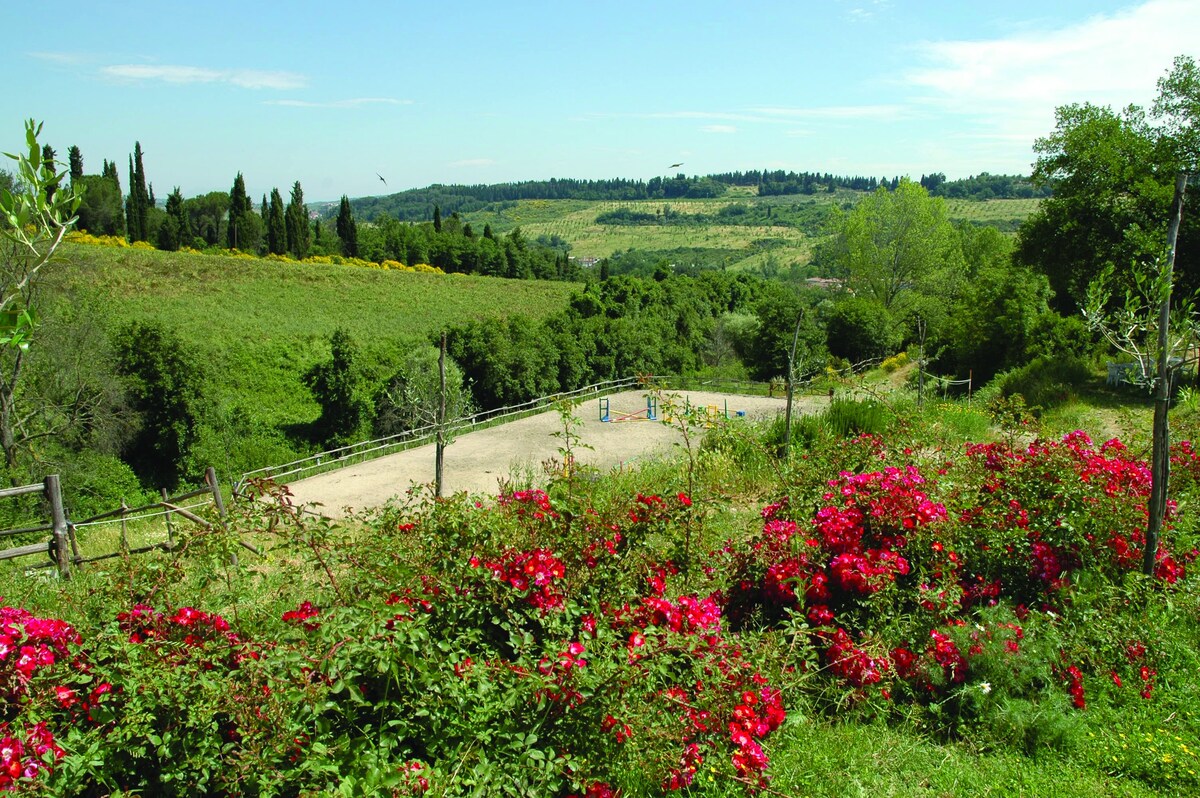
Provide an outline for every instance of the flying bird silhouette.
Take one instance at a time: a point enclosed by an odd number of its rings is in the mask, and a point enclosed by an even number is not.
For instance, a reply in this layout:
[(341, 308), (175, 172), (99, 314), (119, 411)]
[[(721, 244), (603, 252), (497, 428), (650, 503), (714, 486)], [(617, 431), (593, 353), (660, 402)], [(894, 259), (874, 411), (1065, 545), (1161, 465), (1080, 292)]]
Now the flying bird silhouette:
[(378, 173), (377, 172), (377, 176), (384, 185), (387, 185), (387, 181), (385, 180), (383, 176)]
[(678, 162), (680, 163), (674, 163), (667, 168), (671, 169), (679, 167), (683, 165), (683, 162)]

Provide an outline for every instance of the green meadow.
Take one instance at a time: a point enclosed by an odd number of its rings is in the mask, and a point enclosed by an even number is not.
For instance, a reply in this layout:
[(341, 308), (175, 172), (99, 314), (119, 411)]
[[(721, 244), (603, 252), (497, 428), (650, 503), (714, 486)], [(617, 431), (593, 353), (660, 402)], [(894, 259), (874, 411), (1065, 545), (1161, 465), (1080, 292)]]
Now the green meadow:
[(206, 366), (215, 404), (246, 414), (268, 427), (316, 415), (318, 409), (299, 377), (308, 367), (329, 357), (329, 337), (338, 327), (347, 330), (358, 343), (370, 367), (387, 374), (411, 346), (428, 342), (443, 326), (519, 313), (538, 320), (562, 309), (576, 285), (562, 282), (508, 280), (477, 276), (412, 273), (349, 266), (276, 262), (271, 260), (66, 244), (52, 276), (55, 296), (97, 315), (104, 329), (115, 335), (132, 322), (153, 320), (176, 332)]

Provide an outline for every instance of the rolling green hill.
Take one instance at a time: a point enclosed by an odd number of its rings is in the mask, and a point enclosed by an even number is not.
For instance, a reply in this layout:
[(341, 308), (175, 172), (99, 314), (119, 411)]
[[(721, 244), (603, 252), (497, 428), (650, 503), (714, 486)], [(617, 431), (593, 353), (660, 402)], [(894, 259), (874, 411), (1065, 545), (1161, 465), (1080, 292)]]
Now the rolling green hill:
[(348, 266), (273, 262), (268, 260), (65, 243), (47, 279), (50, 294), (44, 316), (63, 315), (63, 303), (69, 303), (113, 336), (133, 322), (155, 321), (172, 330), (195, 352), (207, 371), (208, 393), (218, 413), (242, 433), (228, 445), (245, 445), (257, 435), (257, 444), (283, 456), (291, 451), (278, 430), (311, 421), (320, 411), (300, 377), (311, 365), (330, 359), (329, 337), (336, 328), (346, 328), (358, 345), (367, 368), (384, 377), (392, 373), (408, 350), (427, 341), (446, 325), (519, 313), (538, 320), (562, 309), (576, 285), (562, 282), (526, 281), (474, 276), (409, 273)]
[[(169, 253), (143, 248), (66, 244), (50, 276), (51, 295), (44, 315), (64, 317), (67, 304), (113, 339), (133, 322), (156, 321), (179, 337), (205, 371), (205, 393), (226, 439), (208, 443), (207, 450), (224, 454), (240, 447), (242, 454), (229, 454), (229, 463), (283, 462), (293, 457), (304, 430), (321, 412), (303, 381), (305, 371), (330, 358), (329, 338), (338, 327), (348, 331), (361, 352), (359, 360), (376, 384), (395, 373), (405, 356), (446, 326), (518, 313), (539, 321), (563, 309), (577, 284), (409, 272), (341, 265), (287, 262), (186, 252)], [(528, 240), (543, 236), (568, 241), (576, 258), (601, 257), (636, 249), (675, 263), (772, 273), (807, 264), (834, 208), (848, 207), (864, 194), (845, 190), (832, 195), (759, 197), (744, 189), (719, 198), (670, 200), (524, 200), (462, 216), (478, 230), (489, 224), (499, 234), (520, 226)], [(1036, 200), (949, 201), (950, 216), (981, 224), (1013, 225), (1036, 208)]]

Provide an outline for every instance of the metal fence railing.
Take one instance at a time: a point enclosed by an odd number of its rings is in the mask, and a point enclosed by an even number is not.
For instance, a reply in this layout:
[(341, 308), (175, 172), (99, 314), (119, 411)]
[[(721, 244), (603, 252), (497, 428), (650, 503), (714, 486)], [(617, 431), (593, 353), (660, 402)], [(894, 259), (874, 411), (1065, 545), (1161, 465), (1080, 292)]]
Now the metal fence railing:
[[(236, 494), (248, 480), (265, 478), (280, 482), (287, 481), (365, 461), (426, 444), (435, 439), (438, 425), (427, 425), (422, 427), (380, 438), (348, 445), (325, 451), (283, 464), (256, 469), (242, 474), (235, 486)], [(627, 390), (641, 384), (640, 378), (625, 378), (593, 384), (573, 391), (558, 393), (514, 405), (483, 411), (447, 421), (446, 430), (453, 434), (459, 434), (506, 421), (542, 412), (560, 401), (587, 397), (607, 391)]]
[[(781, 395), (779, 387), (767, 382), (686, 378), (670, 375), (644, 375), (600, 382), (574, 390), (541, 397), (522, 403), (480, 412), (447, 421), (446, 430), (452, 434), (460, 434), (545, 411), (558, 402), (651, 385), (670, 390), (690, 390), (758, 395)], [(437, 425), (426, 426), (383, 437), (335, 448), (279, 465), (264, 467), (243, 473), (234, 486), (234, 493), (239, 493), (246, 482), (253, 479), (270, 479), (277, 482), (286, 482), (366, 461), (429, 443), (436, 438)]]

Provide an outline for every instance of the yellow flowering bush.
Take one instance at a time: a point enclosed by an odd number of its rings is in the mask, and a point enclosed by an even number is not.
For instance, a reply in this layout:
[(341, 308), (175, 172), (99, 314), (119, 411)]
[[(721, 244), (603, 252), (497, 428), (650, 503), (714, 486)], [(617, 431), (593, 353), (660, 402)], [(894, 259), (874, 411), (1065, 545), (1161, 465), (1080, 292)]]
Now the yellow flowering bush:
[(65, 236), (67, 241), (74, 243), (122, 248), (128, 248), (130, 245), (124, 237), (103, 235), (97, 236), (84, 232), (72, 231)]
[[(182, 247), (179, 252), (189, 254), (205, 254), (243, 259), (264, 260), (278, 263), (293, 264), (300, 263), (326, 265), (340, 265), (389, 271), (445, 275), (442, 269), (423, 263), (410, 267), (398, 261), (389, 259), (379, 263), (358, 258), (347, 258), (340, 255), (316, 255), (307, 257), (300, 261), (286, 254), (269, 254), (262, 256), (236, 249), (202, 252), (190, 247)], [(148, 242), (136, 242), (131, 244), (122, 236), (98, 236), (85, 232), (70, 232), (65, 239), (72, 243), (120, 248), (132, 248), (146, 250), (158, 249)]]
[(901, 352), (898, 354), (883, 360), (880, 367), (885, 373), (893, 373), (893, 372), (909, 363), (909, 358), (907, 352)]

